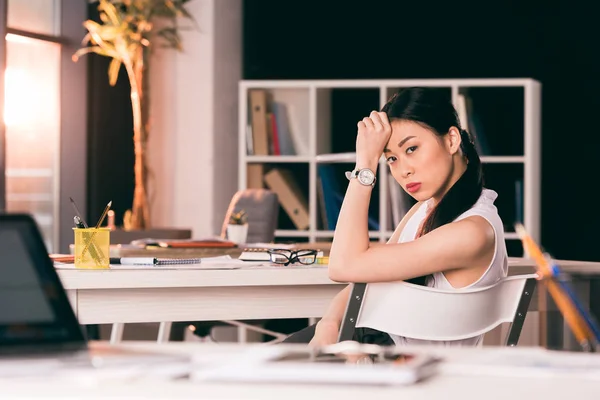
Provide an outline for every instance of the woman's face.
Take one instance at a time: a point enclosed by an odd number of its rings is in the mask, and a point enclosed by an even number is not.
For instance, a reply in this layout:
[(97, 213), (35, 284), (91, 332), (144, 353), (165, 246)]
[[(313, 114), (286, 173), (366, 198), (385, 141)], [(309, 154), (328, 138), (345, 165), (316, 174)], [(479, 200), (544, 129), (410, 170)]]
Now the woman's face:
[[(447, 135), (437, 136), (434, 132), (415, 122), (404, 120), (394, 120), (390, 123), (392, 130), (390, 139), (384, 150), (384, 155), (387, 160), (392, 175), (405, 191), (418, 201), (423, 201), (431, 198), (438, 199), (442, 197), (447, 190), (455, 169), (453, 155), (457, 152), (460, 145), (460, 134), (451, 130)], [(458, 147), (455, 145), (458, 140)]]

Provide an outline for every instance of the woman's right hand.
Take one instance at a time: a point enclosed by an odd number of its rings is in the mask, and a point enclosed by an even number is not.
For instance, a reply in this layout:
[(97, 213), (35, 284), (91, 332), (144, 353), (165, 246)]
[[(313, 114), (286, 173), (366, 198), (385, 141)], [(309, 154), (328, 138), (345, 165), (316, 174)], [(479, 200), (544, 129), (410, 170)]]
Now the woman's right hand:
[(309, 343), (309, 346), (317, 347), (324, 346), (336, 343), (338, 339), (339, 329), (339, 325), (334, 321), (326, 320), (322, 320), (317, 323), (314, 335), (312, 339)]

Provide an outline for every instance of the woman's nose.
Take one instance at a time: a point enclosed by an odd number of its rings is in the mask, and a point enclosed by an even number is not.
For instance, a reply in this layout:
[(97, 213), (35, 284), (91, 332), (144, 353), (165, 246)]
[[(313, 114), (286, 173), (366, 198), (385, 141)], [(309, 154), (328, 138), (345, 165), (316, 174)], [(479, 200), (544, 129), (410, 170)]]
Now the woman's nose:
[(414, 172), (413, 168), (409, 165), (406, 165), (406, 164), (402, 166), (401, 170), (401, 174), (403, 178), (407, 178), (414, 174)]

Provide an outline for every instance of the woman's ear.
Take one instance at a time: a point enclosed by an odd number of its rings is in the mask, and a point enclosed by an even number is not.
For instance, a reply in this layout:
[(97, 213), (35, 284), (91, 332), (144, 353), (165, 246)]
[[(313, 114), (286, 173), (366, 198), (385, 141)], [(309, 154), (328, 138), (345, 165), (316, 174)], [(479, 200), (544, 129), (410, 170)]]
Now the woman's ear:
[(451, 127), (449, 130), (447, 135), (445, 135), (446, 145), (450, 154), (452, 155), (459, 151), (461, 144), (462, 138), (459, 130), (455, 127)]

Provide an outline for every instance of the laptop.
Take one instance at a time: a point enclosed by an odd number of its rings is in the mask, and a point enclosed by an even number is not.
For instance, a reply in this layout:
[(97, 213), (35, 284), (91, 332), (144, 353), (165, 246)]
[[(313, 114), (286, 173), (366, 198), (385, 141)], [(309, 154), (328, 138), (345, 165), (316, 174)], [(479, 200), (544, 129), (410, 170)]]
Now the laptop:
[[(100, 342), (89, 343), (81, 326), (76, 318), (65, 291), (49, 256), (39, 229), (34, 219), (28, 214), (0, 214), (0, 308), (0, 364), (9, 360), (11, 366), (27, 364), (13, 362), (33, 360), (38, 366), (41, 360), (51, 361), (53, 365), (74, 365), (91, 366), (140, 363), (188, 362), (187, 356), (174, 355), (132, 350), (111, 346)], [(7, 365), (0, 365), (0, 374), (5, 372)]]

